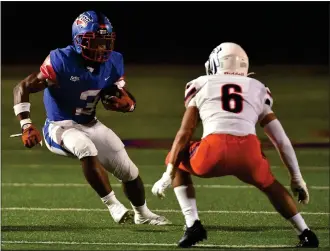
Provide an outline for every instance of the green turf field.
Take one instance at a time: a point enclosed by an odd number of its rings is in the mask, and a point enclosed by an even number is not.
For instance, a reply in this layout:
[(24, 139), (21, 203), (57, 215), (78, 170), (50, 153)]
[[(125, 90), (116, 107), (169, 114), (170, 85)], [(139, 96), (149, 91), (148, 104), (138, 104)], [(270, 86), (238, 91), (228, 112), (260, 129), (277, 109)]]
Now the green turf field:
[[(160, 250), (176, 249), (175, 244), (182, 235), (184, 222), (172, 190), (168, 191), (167, 197), (162, 201), (151, 195), (151, 186), (161, 175), (164, 169), (163, 163), (167, 150), (143, 149), (128, 149), (130, 156), (139, 166), (141, 175), (146, 185), (148, 206), (157, 213), (165, 215), (173, 222), (173, 226), (159, 227), (127, 225), (116, 225), (96, 194), (85, 181), (78, 161), (52, 154), (44, 146), (29, 150), (24, 148), (19, 138), (9, 138), (10, 134), (19, 133), (19, 124), (12, 111), (12, 88), (29, 70), (23, 68), (19, 71), (2, 70), (2, 120), (1, 133), (2, 139), (1, 234), (3, 250)], [(200, 217), (208, 231), (209, 239), (199, 245), (202, 249), (291, 247), (298, 241), (289, 223), (276, 214), (264, 195), (257, 190), (231, 177), (225, 177), (221, 179), (196, 179), (198, 207), (200, 211)], [(122, 139), (139, 138), (173, 138), (179, 126), (183, 110), (183, 92), (185, 83), (203, 73), (203, 68), (187, 67), (140, 68), (128, 67), (127, 74), (127, 82), (130, 89), (135, 95), (138, 101), (137, 110), (131, 114), (122, 114), (106, 111), (99, 105), (98, 118), (117, 133)], [(274, 98), (274, 109), (291, 139), (296, 142), (328, 142), (329, 139), (318, 136), (317, 132), (329, 129), (329, 97), (328, 76), (304, 71), (300, 73), (293, 71), (288, 76), (276, 71), (270, 73), (265, 71), (258, 75), (271, 90)], [(311, 200), (308, 206), (299, 206), (307, 223), (319, 236), (321, 248), (329, 247), (329, 149), (297, 149), (297, 154), (304, 177), (309, 187)], [(284, 185), (289, 186), (289, 176), (274, 150), (267, 150), (266, 154), (270, 159), (274, 174)], [(33, 122), (41, 129), (45, 118), (41, 93), (31, 96)], [(129, 205), (122, 192), (118, 181), (112, 175), (110, 179), (118, 198), (127, 206)]]

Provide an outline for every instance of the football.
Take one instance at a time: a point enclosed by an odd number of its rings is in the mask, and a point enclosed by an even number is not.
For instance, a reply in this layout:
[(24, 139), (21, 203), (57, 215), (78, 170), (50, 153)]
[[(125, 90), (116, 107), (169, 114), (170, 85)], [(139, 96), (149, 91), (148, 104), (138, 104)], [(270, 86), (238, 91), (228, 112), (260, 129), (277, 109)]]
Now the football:
[(101, 91), (101, 101), (106, 110), (111, 110), (110, 105), (113, 104), (113, 100), (112, 102), (109, 98), (113, 96), (120, 98), (121, 97), (121, 93), (116, 84), (106, 88)]

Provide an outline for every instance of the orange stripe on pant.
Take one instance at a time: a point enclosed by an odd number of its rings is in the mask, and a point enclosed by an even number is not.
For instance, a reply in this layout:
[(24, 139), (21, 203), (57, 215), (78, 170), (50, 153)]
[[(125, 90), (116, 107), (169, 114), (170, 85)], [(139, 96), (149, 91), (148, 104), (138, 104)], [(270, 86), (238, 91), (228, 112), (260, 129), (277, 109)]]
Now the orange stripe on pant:
[[(263, 189), (271, 185), (275, 180), (271, 172), (269, 163), (261, 151), (261, 145), (256, 135), (238, 136), (223, 134), (212, 134), (197, 142), (190, 142), (189, 153), (185, 152), (183, 161), (180, 163), (179, 168), (196, 176), (206, 178), (219, 177), (229, 175), (235, 176), (244, 182), (255, 186), (261, 189)], [(165, 163), (168, 164), (169, 155), (168, 153)]]

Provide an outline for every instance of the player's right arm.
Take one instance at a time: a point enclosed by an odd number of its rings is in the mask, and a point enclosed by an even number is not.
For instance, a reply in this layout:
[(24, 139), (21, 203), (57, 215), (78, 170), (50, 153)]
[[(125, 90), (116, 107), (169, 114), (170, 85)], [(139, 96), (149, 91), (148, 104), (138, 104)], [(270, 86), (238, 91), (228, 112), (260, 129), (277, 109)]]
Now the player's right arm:
[(293, 147), (290, 140), (287, 135), (279, 120), (274, 113), (271, 108), (272, 104), (272, 99), (268, 90), (268, 96), (265, 101), (264, 110), (260, 117), (260, 124), (266, 134), (276, 148), (284, 164), (288, 168), (291, 178), (291, 188), (294, 194), (294, 195), (298, 195), (298, 201), (307, 204), (309, 201), (309, 196), (307, 187), (305, 182), (302, 177), (297, 158)]
[(14, 101), (14, 112), (18, 119), (19, 119), (22, 131), (22, 139), (23, 143), (26, 147), (30, 148), (38, 144), (41, 140), (40, 134), (37, 129), (33, 126), (32, 121), (30, 117), (30, 109), (31, 105), (29, 101), (29, 97), (31, 93), (39, 92), (45, 89), (45, 88), (56, 84), (56, 76), (50, 62), (49, 55), (40, 68), (40, 72), (31, 74), (21, 81), (15, 86), (13, 91)]

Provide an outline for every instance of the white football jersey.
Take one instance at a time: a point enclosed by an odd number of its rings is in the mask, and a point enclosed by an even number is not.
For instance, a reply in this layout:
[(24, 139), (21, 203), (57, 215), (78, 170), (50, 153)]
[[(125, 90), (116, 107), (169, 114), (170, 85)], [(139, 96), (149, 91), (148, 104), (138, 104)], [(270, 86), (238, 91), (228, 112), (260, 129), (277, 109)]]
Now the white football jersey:
[(199, 114), (203, 124), (203, 138), (210, 134), (217, 133), (222, 133), (240, 136), (251, 134), (256, 134), (255, 126), (259, 119), (271, 112), (273, 101), (269, 88), (257, 80), (249, 77), (230, 75), (206, 75), (193, 80), (186, 85), (185, 96), (185, 103), (186, 107), (195, 106), (199, 109)]

